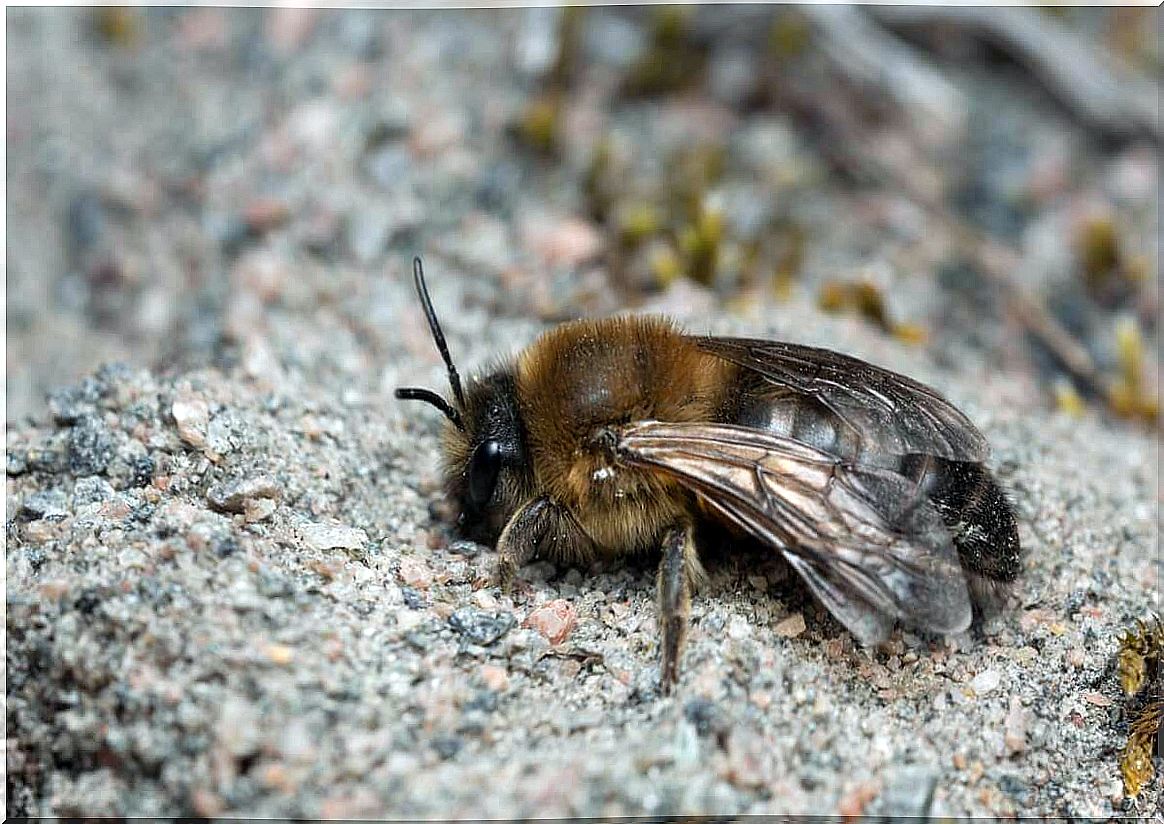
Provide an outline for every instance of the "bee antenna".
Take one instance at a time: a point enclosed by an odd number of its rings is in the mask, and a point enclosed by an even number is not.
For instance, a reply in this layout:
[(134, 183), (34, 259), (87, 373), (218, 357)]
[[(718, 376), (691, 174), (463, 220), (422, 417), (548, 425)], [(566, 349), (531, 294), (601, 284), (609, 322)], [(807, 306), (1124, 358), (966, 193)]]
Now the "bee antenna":
[(431, 390), (415, 387), (401, 387), (394, 390), (394, 395), (397, 399), (408, 400), (419, 400), (430, 404), (438, 408), (461, 432), (465, 431), (460, 413), (441, 396)]
[[(414, 284), (424, 309), (430, 330), (444, 362), (447, 366), (450, 383), (458, 408), (463, 409), (465, 405), (459, 374), (452, 361), (445, 338), (438, 321), (427, 290), (421, 258), (417, 255), (413, 260)], [(441, 404), (435, 404), (444, 411), (449, 405), (441, 398)], [(460, 429), (459, 415), (454, 418), (450, 416)], [(432, 403), (432, 398), (420, 398)]]

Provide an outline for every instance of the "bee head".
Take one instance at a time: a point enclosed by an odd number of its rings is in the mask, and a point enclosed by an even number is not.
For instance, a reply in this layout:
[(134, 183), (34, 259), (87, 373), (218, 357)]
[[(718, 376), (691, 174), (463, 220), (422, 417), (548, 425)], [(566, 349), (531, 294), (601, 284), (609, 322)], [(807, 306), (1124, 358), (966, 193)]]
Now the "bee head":
[(523, 500), (528, 497), (533, 481), (528, 459), (513, 370), (504, 366), (481, 378), (470, 381), (466, 392), (463, 388), (427, 292), (421, 261), (418, 257), (414, 259), (414, 282), (432, 334), (447, 368), (453, 399), (452, 404), (433, 390), (413, 387), (398, 388), (394, 394), (398, 399), (419, 400), (434, 405), (449, 421), (443, 433), (443, 464), (446, 493), (458, 509), (457, 528), (462, 535), (475, 540), (492, 542)]

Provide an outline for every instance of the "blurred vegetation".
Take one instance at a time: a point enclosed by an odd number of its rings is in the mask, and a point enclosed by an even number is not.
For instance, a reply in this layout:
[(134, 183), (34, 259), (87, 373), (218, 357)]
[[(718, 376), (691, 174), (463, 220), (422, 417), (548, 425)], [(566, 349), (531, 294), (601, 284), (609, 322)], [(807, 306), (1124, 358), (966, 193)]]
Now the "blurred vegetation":
[(133, 47), (139, 45), (143, 38), (145, 23), (139, 8), (128, 6), (108, 6), (92, 9), (92, 26), (98, 36), (113, 45), (121, 47)]
[(1119, 369), (1110, 386), (1108, 400), (1113, 411), (1123, 417), (1155, 425), (1159, 420), (1159, 401), (1149, 382), (1146, 363), (1144, 342), (1140, 326), (1134, 318), (1124, 316), (1118, 320), (1116, 326), (1116, 346), (1118, 355)]
[(650, 41), (647, 49), (628, 71), (621, 88), (627, 97), (652, 96), (666, 94), (696, 85), (702, 77), (706, 62), (706, 54), (696, 44), (692, 35), (691, 18), (694, 12), (693, 6), (657, 6), (651, 8), (651, 18), (649, 23)]
[(924, 343), (927, 336), (925, 330), (917, 324), (899, 322), (890, 317), (882, 290), (875, 284), (867, 280), (847, 281), (832, 280), (824, 283), (818, 297), (818, 305), (824, 311), (831, 313), (852, 312), (870, 321), (887, 333), (906, 343), (913, 344)]

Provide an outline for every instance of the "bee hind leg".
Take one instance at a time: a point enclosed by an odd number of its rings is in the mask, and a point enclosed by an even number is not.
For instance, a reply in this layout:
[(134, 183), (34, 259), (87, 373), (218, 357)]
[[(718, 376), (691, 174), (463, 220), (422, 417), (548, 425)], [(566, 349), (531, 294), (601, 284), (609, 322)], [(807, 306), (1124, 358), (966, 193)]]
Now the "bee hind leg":
[(661, 633), (661, 658), (660, 681), (662, 693), (666, 696), (678, 679), (678, 667), (688, 628), (692, 592), (704, 577), (694, 541), (692, 527), (688, 524), (672, 526), (665, 532), (662, 544), (662, 555), (657, 578), (657, 596)]

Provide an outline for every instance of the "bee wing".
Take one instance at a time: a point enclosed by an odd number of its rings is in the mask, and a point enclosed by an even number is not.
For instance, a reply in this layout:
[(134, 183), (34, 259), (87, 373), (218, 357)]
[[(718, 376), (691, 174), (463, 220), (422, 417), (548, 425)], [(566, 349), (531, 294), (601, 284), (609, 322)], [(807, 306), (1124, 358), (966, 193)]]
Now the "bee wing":
[(932, 389), (906, 377), (855, 358), (824, 349), (783, 342), (740, 338), (698, 337), (694, 340), (702, 350), (756, 373), (771, 382), (776, 393), (789, 393), (814, 399), (841, 422), (855, 429), (867, 451), (892, 455), (921, 453), (954, 460), (984, 462), (990, 453), (987, 441), (969, 419)]
[(705, 504), (761, 542), (780, 549), (830, 611), (864, 644), (876, 643), (886, 637), (895, 619), (932, 632), (952, 633), (966, 629), (972, 617), (967, 586), (951, 540), (938, 513), (912, 481), (888, 470), (854, 464), (795, 440), (746, 427), (704, 423), (668, 423), (649, 421), (630, 424), (621, 431), (616, 451), (621, 461), (667, 473), (696, 494)]

